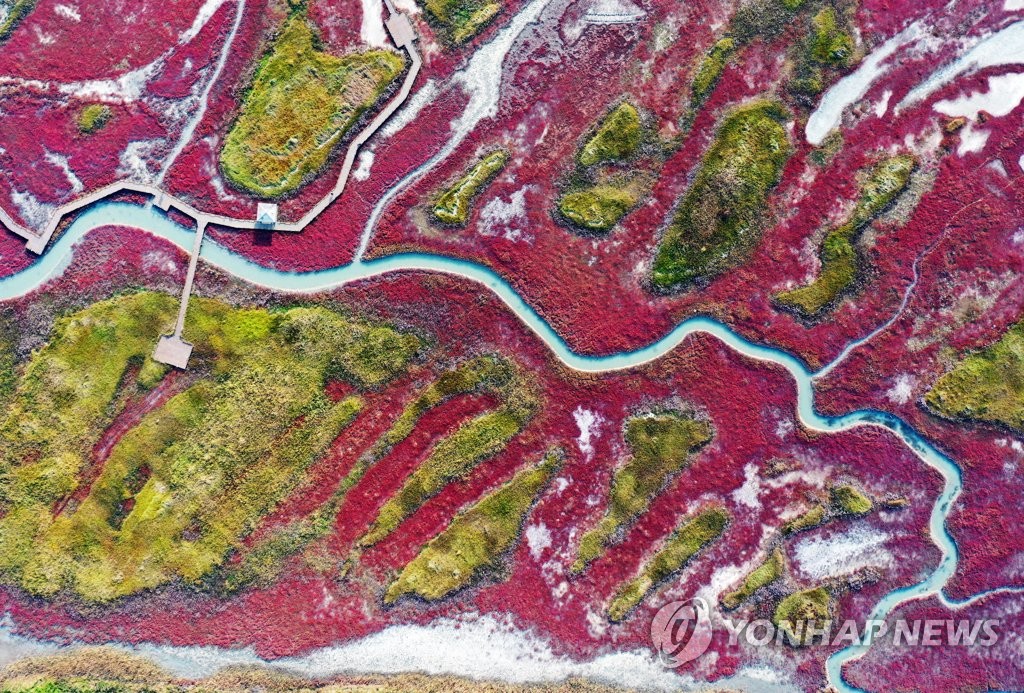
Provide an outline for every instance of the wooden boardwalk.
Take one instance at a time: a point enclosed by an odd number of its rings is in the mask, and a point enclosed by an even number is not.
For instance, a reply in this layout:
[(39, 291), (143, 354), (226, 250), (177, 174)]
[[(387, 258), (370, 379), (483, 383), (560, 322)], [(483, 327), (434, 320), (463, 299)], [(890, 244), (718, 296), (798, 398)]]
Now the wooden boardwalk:
[(396, 47), (408, 53), (411, 64), (399, 91), (363, 130), (354, 137), (347, 148), (337, 182), (331, 191), (321, 199), (297, 222), (279, 222), (270, 226), (259, 224), (254, 210), (253, 217), (245, 219), (207, 213), (153, 185), (126, 180), (118, 181), (83, 195), (57, 208), (41, 230), (32, 230), (19, 223), (0, 206), (0, 222), (11, 231), (26, 240), (26, 248), (37, 255), (43, 253), (63, 219), (90, 205), (121, 192), (133, 192), (152, 196), (153, 205), (166, 212), (172, 208), (194, 220), (198, 224), (174, 333), (160, 337), (154, 356), (155, 360), (180, 368), (186, 368), (193, 347), (182, 338), (186, 312), (206, 227), (210, 225), (239, 230), (270, 230), (286, 232), (300, 232), (311, 223), (344, 192), (359, 150), (407, 100), (422, 66), (422, 59), (414, 46), (417, 36), (407, 16), (397, 11), (390, 0), (385, 0), (389, 15), (385, 24)]

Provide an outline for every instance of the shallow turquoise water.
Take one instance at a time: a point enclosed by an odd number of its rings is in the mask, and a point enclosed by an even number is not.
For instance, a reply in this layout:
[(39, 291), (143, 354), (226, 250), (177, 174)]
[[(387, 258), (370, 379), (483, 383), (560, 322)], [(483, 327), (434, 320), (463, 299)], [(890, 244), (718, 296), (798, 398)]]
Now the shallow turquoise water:
[[(898, 605), (912, 599), (939, 593), (954, 572), (958, 561), (957, 545), (944, 525), (952, 504), (961, 489), (961, 469), (896, 415), (874, 410), (861, 410), (837, 417), (822, 416), (814, 409), (813, 374), (799, 358), (785, 351), (747, 340), (722, 323), (706, 317), (694, 317), (683, 322), (664, 337), (641, 349), (604, 356), (589, 356), (576, 353), (503, 278), (488, 268), (467, 261), (421, 253), (409, 253), (312, 272), (286, 272), (258, 265), (207, 238), (200, 254), (206, 262), (246, 281), (280, 291), (309, 293), (330, 290), (351, 282), (394, 272), (413, 270), (440, 272), (464, 277), (481, 284), (500, 297), (517, 316), (548, 345), (557, 358), (576, 370), (594, 372), (628, 369), (664, 356), (692, 334), (703, 333), (717, 338), (742, 355), (781, 366), (791, 374), (797, 386), (799, 419), (806, 428), (824, 432), (837, 432), (861, 426), (883, 427), (899, 437), (920, 459), (943, 475), (944, 487), (933, 508), (930, 520), (931, 537), (943, 554), (939, 564), (925, 581), (888, 593), (874, 609), (870, 618), (881, 620)], [(0, 300), (23, 296), (62, 271), (70, 263), (74, 245), (92, 229), (110, 225), (135, 227), (167, 240), (187, 251), (192, 246), (193, 232), (178, 225), (154, 207), (115, 202), (100, 202), (80, 214), (66, 231), (35, 264), (16, 274), (0, 279)], [(842, 664), (865, 653), (864, 646), (851, 646), (832, 655), (827, 666), (831, 684), (845, 693), (856, 690), (844, 682), (841, 675)], [(192, 656), (197, 658), (210, 657), (209, 648), (196, 648)], [(0, 638), (9, 632), (9, 624), (0, 624)], [(191, 655), (178, 653), (177, 658)]]

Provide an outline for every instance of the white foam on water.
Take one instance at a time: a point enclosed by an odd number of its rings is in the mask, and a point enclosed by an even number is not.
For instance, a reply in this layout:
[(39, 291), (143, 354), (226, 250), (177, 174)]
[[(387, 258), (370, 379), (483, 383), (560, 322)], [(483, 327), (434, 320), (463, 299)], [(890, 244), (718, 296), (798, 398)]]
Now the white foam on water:
[(439, 90), (435, 80), (429, 78), (420, 89), (409, 97), (401, 109), (387, 121), (385, 125), (379, 130), (377, 136), (378, 140), (393, 136), (416, 119), (424, 107), (431, 103), (437, 97)]
[[(229, 649), (210, 646), (176, 646), (145, 644), (133, 647), (112, 645), (117, 649), (146, 657), (175, 676), (192, 679), (209, 677), (228, 667), (264, 665), (312, 678), (329, 678), (346, 674), (383, 674), (422, 673), (521, 683), (553, 683), (572, 678), (583, 678), (608, 684), (660, 691), (690, 690), (707, 687), (661, 666), (650, 651), (642, 649), (605, 654), (589, 661), (578, 661), (554, 653), (549, 641), (534, 632), (518, 629), (510, 619), (470, 614), (459, 618), (440, 618), (426, 625), (397, 625), (345, 644), (323, 648), (306, 655), (279, 659), (269, 663), (259, 658), (251, 648)], [(35, 642), (11, 634), (9, 619), (0, 624), (0, 663), (69, 651), (55, 644)]]
[(148, 82), (161, 70), (166, 59), (166, 53), (152, 62), (113, 79), (90, 80), (59, 85), (59, 90), (62, 94), (84, 100), (95, 100), (113, 102), (129, 103), (137, 101), (145, 95)]
[(744, 469), (745, 479), (741, 487), (732, 493), (732, 500), (738, 504), (746, 506), (753, 509), (758, 509), (762, 506), (759, 498), (761, 491), (761, 482), (757, 466), (752, 463), (748, 463)]
[(40, 201), (29, 191), (12, 190), (11, 199), (17, 208), (22, 219), (30, 226), (37, 229), (41, 229), (45, 227), (56, 207)]
[(884, 90), (881, 100), (876, 105), (874, 110), (876, 117), (881, 118), (888, 112), (889, 102), (893, 94), (892, 90)]
[(966, 126), (960, 131), (960, 142), (957, 149), (958, 156), (963, 156), (970, 153), (978, 153), (984, 150), (989, 138), (990, 131), (976, 128), (973, 122), (968, 122)]
[(119, 165), (117, 169), (117, 176), (144, 183), (152, 181), (155, 175), (150, 166), (153, 153), (157, 151), (161, 145), (162, 141), (158, 139), (152, 140), (141, 140), (129, 142), (119, 158)]
[(391, 43), (386, 33), (383, 18), (383, 7), (382, 0), (361, 0), (362, 18), (360, 29), (360, 38), (362, 42), (376, 48), (390, 47)]
[(278, 662), (288, 668), (298, 668), (309, 676), (329, 677), (344, 673), (371, 672), (390, 674), (417, 671), (435, 675), (450, 674), (480, 679), (496, 679), (513, 683), (557, 682), (572, 677), (582, 677), (610, 684), (661, 690), (679, 690), (685, 680), (660, 666), (649, 651), (620, 652), (601, 656), (586, 662), (578, 662), (554, 653), (549, 642), (533, 632), (519, 630), (507, 619), (472, 615), (457, 619), (440, 618), (427, 626), (404, 625), (391, 627), (353, 643), (324, 649), (305, 657)]
[(552, 536), (550, 531), (544, 523), (538, 524), (530, 525), (525, 528), (524, 534), (530, 554), (535, 561), (539, 560), (545, 549), (552, 547)]
[(410, 15), (415, 15), (420, 14), (421, 9), (416, 0), (395, 0), (394, 4), (397, 10)]
[(916, 21), (886, 41), (867, 56), (855, 71), (840, 80), (826, 91), (818, 106), (809, 118), (805, 130), (807, 141), (816, 146), (820, 145), (831, 131), (840, 125), (843, 113), (847, 108), (863, 97), (874, 83), (886, 72), (888, 59), (900, 49), (921, 39), (927, 34), (926, 28), (920, 21)]
[(512, 193), (507, 201), (497, 196), (490, 200), (481, 209), (478, 228), (481, 235), (488, 236), (494, 236), (500, 234), (509, 241), (532, 240), (532, 236), (527, 235), (524, 230), (527, 226), (527, 210), (526, 197), (527, 193), (533, 190), (534, 186), (526, 186)]
[(453, 82), (461, 86), (470, 99), (465, 111), (452, 125), (453, 141), (460, 143), (482, 120), (496, 116), (501, 93), (504, 61), (512, 47), (527, 26), (539, 20), (541, 13), (552, 0), (534, 0), (520, 11), (511, 21), (493, 40), (478, 50), (472, 57), (465, 68), (453, 75)]
[(979, 112), (984, 111), (993, 116), (1000, 117), (1007, 115), (1017, 108), (1024, 99), (1024, 73), (1008, 73), (988, 77), (988, 90), (983, 92), (972, 92), (956, 98), (938, 101), (933, 106), (933, 110), (948, 116), (963, 116), (973, 119), (978, 117)]
[(929, 77), (912, 89), (896, 108), (897, 113), (906, 108), (922, 101), (963, 74), (991, 67), (1024, 63), (1024, 21), (1018, 21), (998, 31), (975, 40), (972, 46), (957, 59), (933, 72)]
[(84, 186), (82, 182), (72, 170), (67, 157), (51, 151), (46, 151), (43, 158), (49, 163), (59, 169), (65, 176), (72, 188), (71, 193), (76, 194), (83, 192)]

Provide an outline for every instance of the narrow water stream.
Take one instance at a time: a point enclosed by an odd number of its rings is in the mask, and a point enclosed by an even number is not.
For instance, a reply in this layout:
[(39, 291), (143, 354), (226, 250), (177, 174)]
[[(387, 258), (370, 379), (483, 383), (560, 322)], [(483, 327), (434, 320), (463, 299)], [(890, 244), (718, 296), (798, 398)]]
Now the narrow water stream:
[[(211, 265), (250, 283), (285, 292), (306, 293), (330, 290), (358, 280), (401, 271), (437, 272), (460, 276), (485, 286), (505, 303), (529, 329), (538, 335), (561, 362), (578, 371), (605, 372), (632, 368), (664, 356), (691, 335), (701, 333), (715, 337), (743, 356), (781, 366), (793, 377), (797, 388), (797, 414), (803, 426), (815, 431), (836, 432), (863, 426), (883, 427), (898, 437), (927, 465), (939, 471), (945, 485), (935, 504), (930, 519), (930, 536), (943, 555), (935, 570), (922, 582), (890, 592), (877, 605), (869, 618), (883, 620), (892, 610), (907, 601), (940, 593), (955, 572), (959, 551), (945, 524), (951, 507), (961, 488), (961, 475), (958, 466), (896, 415), (874, 410), (858, 410), (839, 417), (822, 416), (815, 410), (813, 382), (814, 374), (798, 357), (776, 348), (749, 341), (724, 324), (707, 317), (691, 317), (657, 341), (640, 349), (603, 356), (591, 356), (575, 353), (558, 333), (499, 275), (487, 267), (467, 261), (423, 253), (408, 253), (311, 272), (286, 272), (258, 265), (208, 239), (202, 249), (202, 258)], [(135, 227), (188, 250), (193, 235), (154, 208), (119, 202), (100, 202), (83, 212), (37, 263), (16, 274), (0, 279), (0, 299), (12, 299), (30, 292), (68, 267), (75, 244), (92, 230), (105, 226)], [(194, 671), (215, 660), (222, 664), (257, 661), (252, 651), (239, 652), (208, 647), (174, 648), (173, 661), (179, 665), (189, 661)], [(519, 668), (496, 669), (492, 675), (514, 679), (534, 671), (536, 676), (545, 677), (544, 671), (562, 670), (569, 665), (549, 652), (538, 661), (520, 662)], [(843, 681), (841, 671), (843, 664), (864, 654), (866, 646), (851, 646), (832, 655), (827, 664), (829, 683), (845, 693), (856, 690)], [(289, 669), (311, 676), (323, 671), (323, 657), (344, 652), (344, 646), (316, 652), (285, 662)], [(0, 624), (0, 644), (19, 642), (25, 648), (34, 644), (13, 637), (9, 622)], [(454, 665), (448, 673), (480, 676), (480, 671)], [(656, 669), (646, 671), (653, 686), (660, 677)], [(600, 673), (608, 680), (608, 668), (601, 667)]]

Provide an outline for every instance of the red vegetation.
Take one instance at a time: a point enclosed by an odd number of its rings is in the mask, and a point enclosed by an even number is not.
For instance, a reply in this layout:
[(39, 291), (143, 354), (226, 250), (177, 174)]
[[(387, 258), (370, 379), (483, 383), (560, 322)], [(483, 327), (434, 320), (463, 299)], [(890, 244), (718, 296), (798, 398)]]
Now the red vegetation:
[[(564, 370), (496, 298), (475, 285), (447, 277), (410, 273), (353, 285), (330, 296), (354, 311), (388, 320), (431, 337), (447, 363), (475, 353), (512, 353), (541, 390), (543, 411), (507, 450), (428, 502), (383, 543), (364, 553), (344, 584), (314, 571), (296, 557), (276, 586), (247, 592), (226, 601), (176, 587), (84, 614), (72, 606), (26, 601), (9, 592), (2, 604), (24, 631), (58, 638), (70, 628), (86, 640), (153, 640), (178, 644), (254, 645), (261, 656), (276, 657), (366, 634), (393, 623), (424, 623), (439, 615), (455, 615), (469, 610), (512, 614), (518, 622), (550, 637), (559, 651), (586, 658), (613, 648), (647, 646), (649, 616), (665, 601), (694, 594), (722, 566), (753, 561), (768, 537), (763, 526), (774, 527), (808, 505), (808, 494), (822, 496), (821, 484), (853, 479), (878, 499), (891, 494), (911, 498), (911, 508), (861, 520), (892, 536), (886, 547), (902, 560), (881, 565), (881, 580), (841, 598), (841, 612), (862, 618), (884, 592), (912, 582), (935, 565), (937, 553), (923, 533), (940, 480), (892, 436), (872, 429), (821, 437), (793, 427), (795, 390), (783, 371), (739, 357), (715, 339), (695, 336), (659, 362), (631, 371), (589, 377)], [(434, 607), (409, 602), (384, 610), (378, 594), (391, 571), (413, 556), (420, 545), (442, 529), (456, 510), (506, 479), (550, 445), (560, 445), (568, 455), (560, 477), (533, 511), (528, 523), (545, 526), (553, 539), (549, 547), (533, 548), (523, 541), (511, 556), (510, 579), (482, 585)], [(598, 520), (612, 469), (625, 459), (621, 430), (625, 417), (653, 406), (692, 406), (715, 425), (715, 440), (627, 532), (627, 538), (576, 580), (566, 576), (580, 532)], [(648, 552), (677, 524), (682, 510), (711, 500), (726, 504), (735, 518), (724, 538), (675, 581), (650, 598), (626, 623), (597, 632), (587, 620), (591, 613), (601, 614), (616, 585), (632, 576)], [(431, 411), (414, 434), (373, 467), (348, 496), (329, 544), (335, 554), (344, 559), (378, 507), (439, 437), (488, 404), (476, 397), (462, 397)], [(378, 394), (368, 395), (366, 408), (313, 473), (314, 485), (300, 490), (265, 523), (261, 532), (306, 513), (321, 502), (414, 393), (443, 362), (432, 363)], [(111, 230), (88, 238), (73, 266), (38, 297), (58, 295), (69, 286), (81, 287), (83, 295), (113, 287), (100, 267), (115, 245), (146, 246), (143, 235)], [(582, 407), (600, 416), (589, 455), (576, 444), (580, 432), (573, 413)], [(793, 460), (800, 471), (778, 484), (763, 479), (764, 463), (774, 458)], [(743, 664), (744, 655), (721, 641), (715, 677), (728, 674)], [(808, 662), (799, 675), (818, 681), (825, 651), (792, 652), (795, 660)], [(223, 290), (226, 282), (210, 271), (201, 274), (198, 291)], [(752, 506), (735, 493), (752, 476), (760, 489)], [(180, 254), (154, 244), (144, 253), (182, 262)], [(146, 285), (146, 279), (130, 271), (128, 281)], [(438, 315), (448, 316), (443, 330), (436, 329)]]

